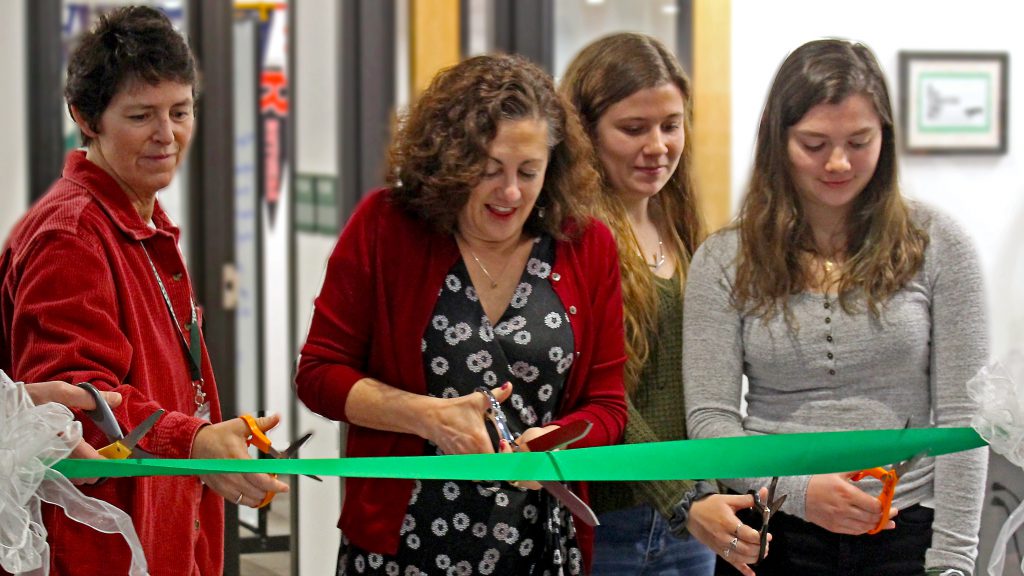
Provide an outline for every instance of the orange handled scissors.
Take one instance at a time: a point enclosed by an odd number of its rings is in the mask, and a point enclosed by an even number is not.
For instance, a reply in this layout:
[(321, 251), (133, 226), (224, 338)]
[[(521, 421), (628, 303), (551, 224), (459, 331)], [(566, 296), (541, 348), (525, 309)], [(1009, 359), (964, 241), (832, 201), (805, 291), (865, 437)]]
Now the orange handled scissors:
[(881, 531), (888, 523), (890, 519), (889, 515), (896, 486), (900, 478), (909, 470), (915, 466), (927, 453), (919, 452), (910, 458), (892, 466), (892, 468), (877, 467), (859, 471), (852, 476), (851, 480), (856, 482), (868, 476), (874, 477), (882, 482), (882, 490), (878, 497), (878, 499), (882, 506), (882, 516), (877, 526), (867, 533), (875, 534)]
[[(262, 452), (274, 458), (281, 459), (293, 458), (297, 456), (298, 449), (311, 437), (313, 433), (307, 433), (283, 451), (279, 451), (273, 447), (269, 439), (257, 424), (255, 418), (249, 414), (242, 414), (241, 418), (249, 428), (250, 434), (246, 442), (250, 446), (254, 446)], [(271, 502), (277, 493), (269, 490), (256, 508), (262, 508)], [(319, 477), (312, 475), (305, 475), (317, 481), (322, 481)], [(271, 474), (276, 478), (278, 474)]]

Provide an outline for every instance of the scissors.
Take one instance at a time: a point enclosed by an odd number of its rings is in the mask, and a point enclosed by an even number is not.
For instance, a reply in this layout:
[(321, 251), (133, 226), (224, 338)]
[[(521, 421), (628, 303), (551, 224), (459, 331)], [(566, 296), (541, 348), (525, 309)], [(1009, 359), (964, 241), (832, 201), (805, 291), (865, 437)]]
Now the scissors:
[[(254, 417), (249, 414), (244, 414), (239, 417), (249, 426), (250, 434), (245, 443), (249, 446), (254, 446), (262, 452), (276, 459), (282, 459), (295, 458), (300, 447), (312, 437), (311, 432), (305, 434), (283, 451), (279, 451), (273, 447), (270, 440), (258, 426)], [(277, 493), (269, 490), (256, 508), (262, 508), (271, 502)], [(304, 475), (321, 483), (322, 479), (314, 475)], [(276, 478), (278, 474), (271, 474)]]
[(139, 440), (146, 435), (165, 412), (162, 408), (154, 412), (126, 436), (121, 431), (120, 426), (114, 417), (112, 410), (98, 390), (91, 383), (83, 382), (76, 385), (86, 391), (94, 398), (96, 409), (84, 411), (106, 436), (110, 444), (98, 450), (98, 453), (108, 459), (145, 458), (157, 458), (152, 454), (136, 446)]
[(752, 565), (756, 565), (765, 559), (767, 548), (767, 542), (769, 521), (774, 514), (780, 510), (788, 495), (782, 495), (776, 498), (775, 493), (779, 477), (772, 477), (767, 494), (767, 502), (762, 502), (759, 495), (758, 491), (749, 489), (748, 494), (752, 495), (754, 502), (754, 509), (758, 511), (761, 515), (762, 523), (759, 533), (760, 539), (760, 545), (757, 560)]
[[(528, 442), (519, 443), (509, 427), (501, 406), (488, 388), (478, 386), (477, 391), (485, 394), (490, 402), (486, 416), (494, 426), (500, 438), (507, 441), (515, 452), (520, 452), (524, 447), (533, 452), (546, 452), (562, 448), (586, 436), (592, 427), (592, 423), (585, 420), (578, 420), (535, 438)], [(540, 485), (550, 494), (567, 507), (571, 513), (590, 526), (600, 525), (597, 516), (587, 504), (562, 483), (554, 481), (539, 481)]]
[(859, 471), (851, 477), (851, 481), (858, 481), (869, 476), (879, 479), (882, 483), (882, 490), (878, 497), (878, 499), (882, 506), (882, 516), (877, 526), (867, 533), (875, 534), (881, 531), (888, 523), (890, 519), (889, 514), (894, 496), (895, 489), (899, 480), (905, 473), (918, 464), (920, 460), (926, 456), (926, 452), (919, 452), (910, 458), (894, 465), (890, 468), (876, 467)]

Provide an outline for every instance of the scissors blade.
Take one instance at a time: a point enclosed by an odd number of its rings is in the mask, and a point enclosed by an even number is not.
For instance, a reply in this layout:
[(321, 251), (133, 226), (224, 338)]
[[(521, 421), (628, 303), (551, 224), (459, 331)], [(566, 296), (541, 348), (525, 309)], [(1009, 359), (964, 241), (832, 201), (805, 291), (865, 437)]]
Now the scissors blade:
[(771, 502), (770, 507), (770, 513), (774, 515), (774, 514), (780, 510), (787, 498), (789, 494), (782, 494), (776, 501)]
[[(269, 447), (268, 454), (274, 458), (285, 459), (296, 458), (299, 448), (307, 442), (312, 437), (312, 432), (308, 432), (297, 440), (290, 444), (288, 448), (283, 451), (278, 451), (271, 446)], [(308, 474), (303, 476), (305, 476), (322, 483), (322, 479), (317, 476)]]
[(135, 453), (136, 449), (136, 445), (140, 439), (146, 435), (165, 412), (162, 408), (154, 412), (128, 434), (120, 443)]
[(589, 526), (597, 526), (600, 524), (598, 518), (591, 508), (574, 493), (561, 483), (554, 481), (540, 481), (541, 486), (564, 505), (571, 513)]
[(897, 464), (893, 469), (899, 479), (907, 472), (914, 467), (926, 456), (926, 452), (922, 451), (917, 453), (909, 459)]
[(562, 448), (579, 440), (586, 436), (592, 428), (592, 423), (586, 420), (576, 420), (557, 429), (544, 434), (524, 443), (527, 448), (532, 452), (539, 452), (550, 451)]
[[(300, 447), (311, 438), (313, 432), (308, 432), (299, 439), (293, 442), (288, 448), (283, 451), (279, 452), (273, 449), (272, 450), (272, 454), (275, 458), (293, 458), (297, 457), (297, 454)], [(275, 456), (273, 453), (277, 453)]]
[(779, 476), (774, 476), (771, 481), (769, 487), (767, 498), (768, 502), (773, 502), (774, 500), (776, 488), (779, 480)]

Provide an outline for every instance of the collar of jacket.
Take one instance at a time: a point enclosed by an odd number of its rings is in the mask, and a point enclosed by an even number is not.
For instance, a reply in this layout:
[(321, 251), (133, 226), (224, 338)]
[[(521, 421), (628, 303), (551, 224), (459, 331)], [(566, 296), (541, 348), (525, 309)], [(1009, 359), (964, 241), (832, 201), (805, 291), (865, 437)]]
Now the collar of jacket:
[(177, 243), (180, 235), (180, 230), (161, 207), (159, 200), (154, 204), (153, 221), (156, 229), (150, 228), (142, 219), (131, 202), (130, 198), (113, 177), (97, 165), (86, 159), (86, 150), (80, 149), (68, 153), (63, 176), (86, 189), (121, 232), (132, 239), (140, 241), (157, 235), (170, 234)]

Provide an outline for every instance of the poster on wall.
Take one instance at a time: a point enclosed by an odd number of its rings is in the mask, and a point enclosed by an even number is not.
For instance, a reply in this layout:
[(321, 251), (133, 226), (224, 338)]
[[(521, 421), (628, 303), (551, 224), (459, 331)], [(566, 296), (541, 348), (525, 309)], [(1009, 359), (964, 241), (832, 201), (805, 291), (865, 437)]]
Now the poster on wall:
[(262, 136), (261, 149), (263, 175), (262, 190), (262, 202), (266, 209), (268, 226), (272, 230), (275, 226), (276, 216), (288, 173), (287, 159), (288, 155), (287, 143), (289, 104), (289, 89), (287, 69), (287, 4), (283, 2), (235, 2), (235, 9), (242, 17), (256, 17), (259, 23), (260, 87), (259, 110)]

